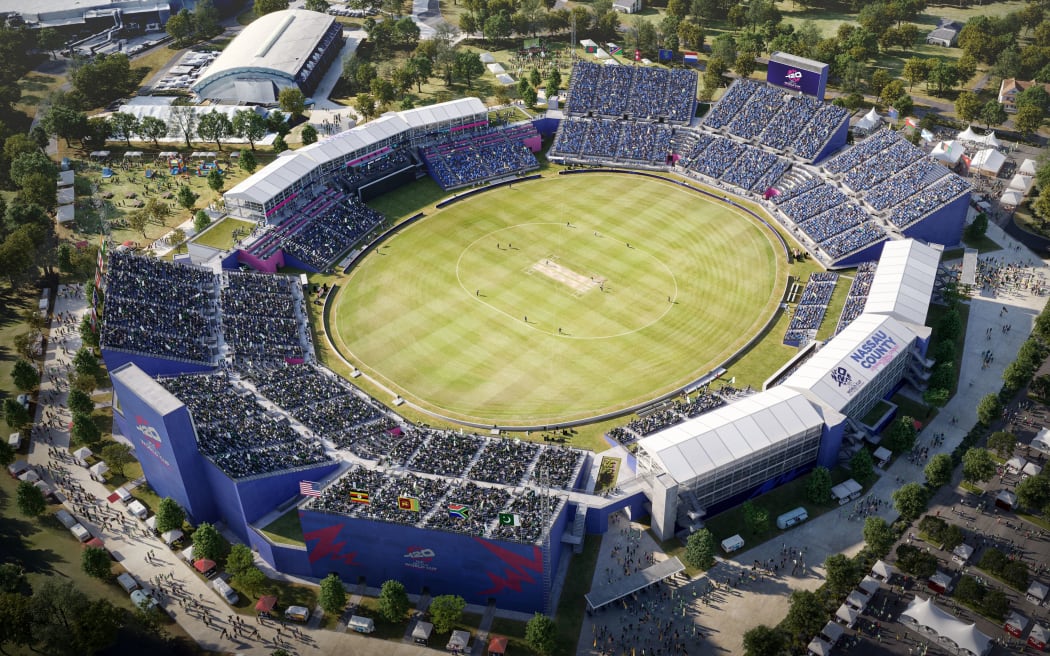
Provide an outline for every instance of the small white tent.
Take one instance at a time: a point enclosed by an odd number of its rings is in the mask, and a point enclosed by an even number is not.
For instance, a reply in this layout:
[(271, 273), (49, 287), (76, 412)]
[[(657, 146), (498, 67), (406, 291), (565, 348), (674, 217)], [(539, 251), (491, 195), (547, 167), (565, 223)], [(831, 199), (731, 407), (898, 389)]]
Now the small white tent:
[(957, 139), (964, 141), (976, 142), (980, 141), (980, 137), (973, 131), (972, 126), (968, 126), (965, 130), (961, 132), (957, 135)]
[(1019, 191), (1024, 194), (1027, 194), (1033, 183), (1034, 179), (1030, 177), (1017, 173), (1012, 178), (1008, 186), (1009, 189)]
[(1002, 142), (996, 138), (995, 131), (991, 131), (985, 136), (978, 139), (979, 142), (993, 148), (997, 148), (1001, 146)]
[(859, 119), (855, 126), (858, 129), (865, 131), (871, 131), (882, 125), (882, 119), (873, 107), (866, 115)]
[(985, 175), (993, 176), (997, 176), (1006, 159), (1004, 155), (992, 148), (988, 148), (980, 151), (972, 158), (970, 165), (970, 169)]
[(1016, 190), (1009, 189), (1004, 191), (999, 200), (1000, 204), (1004, 209), (1011, 210), (1016, 209), (1023, 201), (1023, 194)]
[(962, 143), (956, 140), (938, 142), (931, 152), (931, 155), (934, 159), (953, 166), (956, 165), (964, 153), (965, 149)]
[(1032, 177), (1036, 175), (1037, 167), (1036, 162), (1031, 159), (1025, 159), (1017, 171), (1022, 175)]

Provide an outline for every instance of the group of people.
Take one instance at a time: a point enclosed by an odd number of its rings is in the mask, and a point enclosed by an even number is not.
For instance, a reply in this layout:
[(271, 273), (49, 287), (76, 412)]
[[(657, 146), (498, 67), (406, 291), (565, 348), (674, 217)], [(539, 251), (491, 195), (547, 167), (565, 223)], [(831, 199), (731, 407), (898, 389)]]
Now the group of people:
[(823, 322), (826, 311), (837, 283), (838, 274), (831, 272), (819, 272), (812, 274), (794, 310), (791, 321), (785, 336), (785, 342), (797, 342), (808, 341)]
[(190, 265), (177, 264), (153, 258), (135, 256), (127, 252), (114, 251), (110, 254), (106, 279), (106, 303), (100, 341), (103, 348), (134, 352), (200, 363), (212, 363), (218, 354), (217, 343), (218, 324), (217, 317), (218, 286), (216, 277), (210, 270)]
[(747, 79), (740, 79), (735, 82), (704, 119), (704, 125), (716, 130), (726, 128), (730, 133), (745, 139), (759, 138), (761, 142), (779, 150), (790, 149), (801, 159), (811, 159), (816, 156), (849, 115), (845, 109), (818, 101), (814, 98), (792, 94), (784, 89)]
[(627, 425), (614, 427), (606, 435), (624, 445), (630, 444), (642, 437), (713, 410), (726, 404), (725, 398), (719, 393), (710, 392), (706, 388), (673, 400), (669, 406), (630, 421)]
[(313, 348), (302, 289), (294, 277), (233, 271), (221, 275), (222, 328), (228, 356), (237, 364), (254, 363), (258, 365), (283, 363), (288, 359), (308, 360), (313, 358)]
[(869, 189), (863, 196), (866, 202), (879, 211), (898, 205), (923, 190), (931, 186), (937, 181), (948, 175), (949, 171), (944, 167), (927, 159), (920, 159)]
[(876, 242), (886, 236), (882, 227), (872, 221), (870, 215), (853, 201), (831, 184), (814, 179), (809, 180), (771, 198), (782, 215), (795, 224), (795, 233), (802, 232), (817, 246), (834, 259)]
[(866, 262), (858, 266), (846, 298), (835, 333), (838, 334), (854, 320), (862, 314), (864, 309), (877, 266), (877, 262)]
[(566, 112), (571, 115), (586, 115), (592, 112), (597, 115), (621, 117), (626, 114), (633, 118), (656, 120), (663, 117), (672, 122), (686, 123), (692, 118), (698, 80), (696, 72), (686, 69), (665, 69), (653, 67), (615, 66), (578, 61), (572, 69)]
[(540, 166), (533, 152), (523, 142), (524, 138), (539, 137), (536, 128), (531, 123), (527, 125), (491, 129), (447, 143), (434, 144), (422, 150), (422, 154), (431, 175), (442, 188), (447, 190), (479, 183), (492, 179), (536, 169)]
[(330, 461), (330, 457), (320, 443), (297, 433), (286, 417), (275, 417), (262, 406), (248, 390), (236, 384), (231, 374), (221, 372), (216, 374), (181, 376), (161, 379), (157, 381), (187, 406), (193, 418), (200, 451), (232, 478), (236, 479)]

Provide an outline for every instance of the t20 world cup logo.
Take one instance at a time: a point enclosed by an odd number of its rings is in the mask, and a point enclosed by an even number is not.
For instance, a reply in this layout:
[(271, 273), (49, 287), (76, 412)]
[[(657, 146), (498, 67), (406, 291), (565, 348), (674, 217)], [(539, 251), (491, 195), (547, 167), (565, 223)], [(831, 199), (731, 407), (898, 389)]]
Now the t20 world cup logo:
[(785, 85), (798, 90), (801, 86), (801, 82), (804, 75), (802, 71), (793, 68), (788, 70), (785, 76)]

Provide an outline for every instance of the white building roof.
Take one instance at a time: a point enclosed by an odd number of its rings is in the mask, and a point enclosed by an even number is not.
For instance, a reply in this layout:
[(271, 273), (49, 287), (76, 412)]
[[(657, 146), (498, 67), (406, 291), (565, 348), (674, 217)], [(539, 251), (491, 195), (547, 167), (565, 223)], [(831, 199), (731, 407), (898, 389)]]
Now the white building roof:
[(767, 391), (740, 399), (731, 404), (651, 435), (641, 440), (638, 445), (652, 456), (656, 462), (678, 482), (682, 484), (783, 441), (821, 426), (824, 420), (810, 402), (797, 392), (780, 386)]
[(135, 390), (138, 396), (161, 415), (166, 415), (184, 406), (183, 402), (166, 389), (135, 364), (130, 363), (111, 372), (110, 376), (130, 389)]
[(870, 288), (865, 306), (865, 312), (889, 315), (906, 322), (921, 326), (925, 324), (929, 303), (935, 284), (941, 252), (913, 239), (886, 242)]
[(274, 12), (261, 16), (245, 27), (208, 67), (194, 86), (195, 91), (202, 88), (219, 78), (241, 70), (245, 71), (266, 72), (293, 80), (305, 65), (326, 32), (335, 21), (335, 17), (322, 13), (306, 10), (289, 9)]
[(893, 317), (865, 312), (809, 359), (793, 374), (782, 383), (781, 387), (788, 387), (804, 392), (839, 412), (887, 365), (896, 358), (906, 354), (908, 346), (915, 336), (911, 330)]
[(411, 109), (399, 113), (400, 117), (412, 128), (418, 128), (450, 120), (454, 120), (477, 113), (483, 113), (487, 110), (479, 98), (467, 97), (448, 102)]

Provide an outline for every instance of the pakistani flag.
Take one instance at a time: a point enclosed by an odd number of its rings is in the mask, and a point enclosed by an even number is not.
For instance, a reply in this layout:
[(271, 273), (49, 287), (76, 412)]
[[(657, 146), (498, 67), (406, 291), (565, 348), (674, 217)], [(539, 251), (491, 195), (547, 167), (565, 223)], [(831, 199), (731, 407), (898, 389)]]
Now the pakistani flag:
[(518, 526), (521, 524), (519, 515), (512, 513), (498, 513), (499, 525), (504, 526)]

